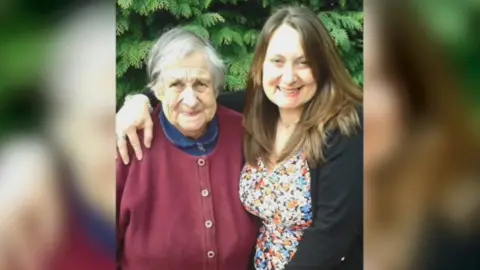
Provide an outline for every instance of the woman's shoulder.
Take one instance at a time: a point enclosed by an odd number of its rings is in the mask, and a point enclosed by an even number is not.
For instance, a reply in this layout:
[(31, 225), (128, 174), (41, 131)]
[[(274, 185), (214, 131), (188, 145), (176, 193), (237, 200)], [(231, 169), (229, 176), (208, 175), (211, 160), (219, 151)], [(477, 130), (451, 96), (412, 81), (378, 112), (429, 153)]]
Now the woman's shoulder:
[(217, 112), (217, 120), (219, 131), (219, 137), (223, 137), (227, 138), (231, 142), (239, 140), (241, 146), (241, 139), (243, 136), (243, 115), (233, 110), (223, 106), (219, 106)]
[(350, 121), (351, 125), (348, 129), (348, 133), (338, 126), (327, 131), (326, 134), (327, 140), (326, 145), (335, 144), (335, 142), (341, 142), (339, 141), (345, 142), (349, 141), (357, 143), (361, 140), (363, 145), (363, 130), (364, 126), (363, 115), (363, 106), (360, 105), (355, 107), (352, 117), (354, 121)]
[(351, 132), (348, 133), (344, 132), (339, 128), (337, 128), (327, 131), (326, 137), (326, 141), (323, 147), (323, 150), (326, 162), (332, 159), (336, 158), (340, 155), (349, 155), (354, 156), (359, 159), (363, 162), (363, 107), (359, 106), (355, 108), (357, 120), (356, 118), (355, 125), (351, 127)]

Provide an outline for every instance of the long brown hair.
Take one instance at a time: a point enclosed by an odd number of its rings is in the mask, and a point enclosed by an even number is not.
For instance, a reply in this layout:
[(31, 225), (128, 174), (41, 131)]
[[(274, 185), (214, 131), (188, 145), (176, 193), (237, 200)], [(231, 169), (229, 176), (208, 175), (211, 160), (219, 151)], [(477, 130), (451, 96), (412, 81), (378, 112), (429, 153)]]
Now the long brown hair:
[(338, 128), (343, 134), (352, 135), (359, 124), (359, 117), (356, 110), (360, 107), (363, 98), (361, 90), (353, 81), (340, 57), (334, 42), (326, 29), (315, 13), (304, 7), (287, 7), (278, 10), (267, 20), (259, 36), (247, 82), (246, 99), (244, 114), (245, 135), (244, 140), (244, 150), (246, 162), (250, 164), (256, 164), (258, 157), (267, 162), (273, 153), (273, 148), (276, 132), (276, 125), (279, 118), (279, 108), (267, 98), (262, 87), (263, 65), (271, 36), (278, 27), (285, 24), (297, 30), (301, 37), (306, 59), (309, 63), (318, 88), (311, 100), (305, 104), (298, 126), (293, 133), (277, 161), (284, 160), (301, 146), (310, 166), (314, 167), (324, 161), (323, 148), (326, 142), (326, 131)]

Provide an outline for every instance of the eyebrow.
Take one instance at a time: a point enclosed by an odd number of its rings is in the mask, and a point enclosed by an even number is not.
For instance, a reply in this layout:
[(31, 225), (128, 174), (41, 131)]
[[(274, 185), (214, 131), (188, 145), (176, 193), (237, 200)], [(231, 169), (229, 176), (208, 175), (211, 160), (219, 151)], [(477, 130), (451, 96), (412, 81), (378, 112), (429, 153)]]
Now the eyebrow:
[[(279, 54), (274, 54), (270, 57), (278, 57), (285, 58), (283, 55)], [(294, 60), (305, 59), (307, 58), (303, 55), (302, 55), (298, 57)]]
[[(182, 82), (186, 80), (186, 77), (184, 76), (173, 76), (168, 78), (167, 77), (167, 82), (171, 83), (174, 82)], [(210, 83), (211, 80), (206, 76), (191, 76), (189, 79), (192, 81), (200, 81)]]

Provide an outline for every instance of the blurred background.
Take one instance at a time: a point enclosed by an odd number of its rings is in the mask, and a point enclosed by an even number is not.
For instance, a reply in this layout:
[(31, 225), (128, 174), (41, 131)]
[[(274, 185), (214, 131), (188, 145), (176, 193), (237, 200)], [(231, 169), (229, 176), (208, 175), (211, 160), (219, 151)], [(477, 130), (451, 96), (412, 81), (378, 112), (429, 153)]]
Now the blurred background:
[[(114, 214), (114, 125), (115, 103), (128, 92), (141, 91), (144, 86), (143, 58), (152, 40), (163, 28), (180, 23), (210, 38), (229, 61), (228, 91), (242, 90), (242, 81), (256, 33), (270, 10), (286, 1), (134, 1), (103, 2), (86, 9), (89, 1), (19, 1), (3, 0), (0, 7), (0, 179), (0, 270), (23, 269), (41, 269), (39, 262), (48, 255), (38, 252), (56, 246), (53, 253), (66, 248), (61, 243), (69, 224), (64, 217), (73, 213), (58, 206), (69, 206), (64, 182), (75, 182), (73, 193), (85, 199), (87, 208), (111, 225)], [(363, 40), (359, 24), (363, 22), (363, 11), (357, 1), (320, 1), (301, 1), (318, 12), (342, 51), (349, 70), (365, 90), (365, 209), (365, 269), (479, 269), (480, 222), (479, 131), (480, 109), (480, 38), (478, 34), (480, 0), (463, 0), (386, 1), (364, 0), (365, 27)], [(364, 51), (364, 70), (359, 66), (361, 47)], [(58, 177), (66, 167), (71, 177)], [(99, 244), (108, 241), (92, 234)], [(74, 269), (75, 263), (64, 269)]]
[(0, 270), (75, 269), (115, 269), (115, 263), (115, 119), (115, 3), (80, 1), (76, 2), (60, 1), (3, 1), (0, 7), (0, 58), (3, 64), (0, 70), (0, 190)]
[(480, 1), (384, 1), (366, 0), (365, 5), (365, 32), (364, 135), (364, 197), (365, 269), (480, 269), (480, 225), (480, 138), (479, 134), (480, 82), (480, 37), (477, 33), (480, 8)]

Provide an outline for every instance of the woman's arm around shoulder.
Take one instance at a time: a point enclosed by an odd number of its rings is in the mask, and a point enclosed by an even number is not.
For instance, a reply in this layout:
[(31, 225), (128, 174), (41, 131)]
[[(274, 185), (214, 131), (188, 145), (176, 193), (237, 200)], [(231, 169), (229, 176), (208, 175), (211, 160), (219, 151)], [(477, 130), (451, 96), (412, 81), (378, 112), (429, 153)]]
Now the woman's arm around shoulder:
[(217, 100), (219, 104), (240, 113), (244, 113), (243, 112), (245, 101), (245, 91), (238, 91), (234, 92), (221, 92), (218, 97)]
[[(363, 265), (362, 257), (363, 235), (363, 118), (363, 114), (359, 112), (360, 127), (354, 135), (350, 136), (343, 135), (338, 131), (333, 132), (324, 153), (326, 161), (321, 166), (311, 170), (312, 181), (316, 181), (316, 198), (316, 202), (314, 215), (313, 226), (305, 230), (303, 237), (293, 258), (286, 268), (288, 270), (305, 270), (334, 269), (344, 261), (350, 260), (349, 265), (355, 265), (355, 269), (362, 269)], [(355, 258), (347, 258), (357, 246), (359, 250), (354, 250)]]

